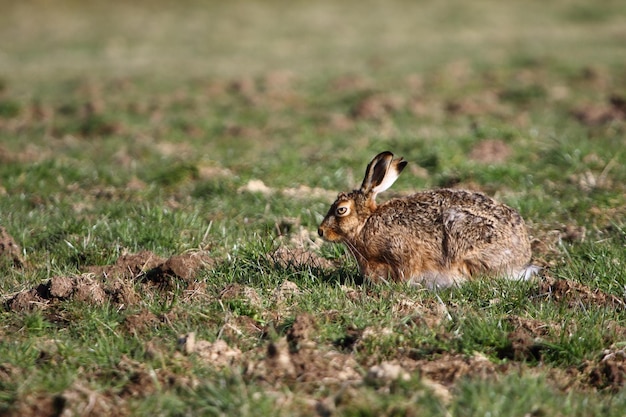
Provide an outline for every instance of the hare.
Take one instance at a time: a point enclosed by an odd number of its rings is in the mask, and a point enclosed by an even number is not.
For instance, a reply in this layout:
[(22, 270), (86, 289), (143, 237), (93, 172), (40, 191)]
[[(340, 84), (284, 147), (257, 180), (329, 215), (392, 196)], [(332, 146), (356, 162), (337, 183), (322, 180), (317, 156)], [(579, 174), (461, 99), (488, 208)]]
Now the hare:
[(394, 159), (394, 155), (387, 151), (379, 154), (369, 163), (360, 189), (338, 195), (318, 229), (319, 236), (330, 242), (344, 242), (359, 264), (361, 274), (374, 282), (390, 280), (435, 288), (447, 287), (459, 284), (477, 275), (494, 275), (517, 279), (529, 279), (538, 269), (531, 264), (531, 247), (524, 221), (517, 211), (481, 193), (452, 189), (442, 189), (419, 192), (409, 196), (392, 199), (379, 205), (375, 201), (377, 194), (391, 187), (407, 164), (403, 158)]

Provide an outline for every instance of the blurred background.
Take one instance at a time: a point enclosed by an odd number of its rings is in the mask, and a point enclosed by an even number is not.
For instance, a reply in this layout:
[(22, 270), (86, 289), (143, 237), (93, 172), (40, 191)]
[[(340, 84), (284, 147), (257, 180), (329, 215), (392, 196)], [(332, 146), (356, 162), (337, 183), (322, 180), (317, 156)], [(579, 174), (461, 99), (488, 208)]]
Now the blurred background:
[(54, 78), (142, 76), (164, 81), (210, 76), (239, 76), (281, 71), (307, 78), (339, 73), (375, 74), (386, 77), (441, 68), (447, 65), (481, 67), (518, 65), (536, 61), (547, 61), (571, 68), (596, 65), (622, 65), (626, 60), (626, 3), (617, 0), (587, 1), (575, 0), (502, 2), (493, 0), (461, 1), (355, 0), (310, 2), (277, 0), (257, 1), (184, 1), (174, 2), (159, 0), (112, 1), (48, 0), (17, 1), (1, 0), (0, 9), (0, 77), (29, 85), (45, 84)]

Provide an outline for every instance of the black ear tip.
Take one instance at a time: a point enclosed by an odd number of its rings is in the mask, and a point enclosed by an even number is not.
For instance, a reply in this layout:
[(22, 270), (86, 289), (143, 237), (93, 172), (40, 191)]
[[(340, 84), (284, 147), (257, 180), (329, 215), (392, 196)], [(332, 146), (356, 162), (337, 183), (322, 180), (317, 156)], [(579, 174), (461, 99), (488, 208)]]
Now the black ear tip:
[(408, 163), (408, 161), (404, 160), (402, 160), (398, 162), (397, 168), (400, 173), (404, 168), (405, 168)]

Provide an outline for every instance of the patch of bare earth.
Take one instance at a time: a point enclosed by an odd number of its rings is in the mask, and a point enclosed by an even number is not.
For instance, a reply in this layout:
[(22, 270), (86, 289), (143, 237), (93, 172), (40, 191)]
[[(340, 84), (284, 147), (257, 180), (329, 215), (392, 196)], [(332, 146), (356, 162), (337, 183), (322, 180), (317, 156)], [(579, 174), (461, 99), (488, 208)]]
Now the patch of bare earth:
[(273, 188), (267, 185), (261, 180), (255, 179), (251, 179), (244, 185), (238, 188), (238, 193), (248, 193), (261, 194), (268, 197), (274, 194), (280, 194), (287, 197), (306, 200), (311, 199), (315, 199), (332, 200), (336, 195), (334, 192), (317, 187), (310, 187), (306, 185), (300, 185), (297, 187), (290, 187), (281, 189)]
[(115, 278), (126, 279), (133, 279), (137, 277), (142, 276), (148, 271), (164, 263), (165, 259), (149, 251), (142, 251), (134, 254), (125, 254), (119, 257), (114, 265), (98, 266), (93, 266), (87, 267), (87, 272), (93, 273), (97, 276), (101, 276), (107, 279)]
[(358, 120), (382, 120), (388, 117), (392, 114), (404, 108), (405, 104), (404, 98), (398, 95), (371, 94), (362, 99), (355, 104), (351, 111), (352, 118)]
[(27, 397), (22, 401), (13, 409), (5, 414), (6, 416), (11, 417), (57, 417), (61, 415), (65, 407), (65, 401), (63, 397), (56, 395), (55, 396), (42, 394), (40, 395), (31, 395)]
[(474, 95), (454, 100), (448, 101), (445, 106), (445, 110), (451, 115), (475, 117), (488, 114), (492, 115), (507, 116), (511, 113), (510, 107), (502, 102), (498, 94), (494, 91), (485, 91)]
[(18, 401), (13, 408), (1, 415), (9, 417), (44, 417), (77, 416), (95, 417), (104, 415), (117, 416), (123, 416), (132, 415), (126, 407), (126, 401), (113, 392), (90, 389), (88, 384), (78, 380), (60, 394), (33, 393), (25, 396)]
[(137, 313), (126, 316), (123, 323), (124, 327), (129, 333), (137, 335), (143, 332), (149, 328), (156, 325), (160, 323), (161, 321), (155, 314), (147, 310), (143, 310)]
[[(292, 326), (284, 337), (267, 344), (265, 352), (257, 358), (248, 360), (245, 364), (244, 375), (251, 380), (268, 384), (276, 389), (285, 384), (289, 385), (305, 383), (306, 391), (314, 391), (319, 387), (357, 387), (364, 383), (382, 390), (394, 381), (409, 379), (412, 373), (419, 373), (425, 387), (444, 402), (448, 402), (451, 396), (450, 390), (462, 377), (489, 378), (508, 371), (509, 365), (497, 365), (480, 355), (468, 356), (450, 353), (444, 353), (434, 357), (413, 359), (401, 353), (394, 359), (367, 364), (357, 362), (351, 348), (340, 351), (329, 348), (320, 347), (315, 338), (317, 327), (315, 317), (309, 314), (299, 314), (296, 318)], [(353, 338), (367, 337), (365, 332), (356, 332)]]
[(559, 335), (560, 330), (559, 326), (533, 319), (516, 316), (510, 316), (505, 320), (514, 330), (507, 335), (508, 344), (500, 348), (497, 353), (500, 358), (511, 359), (517, 361), (537, 361), (541, 359), (542, 351), (547, 347), (546, 343), (553, 334)]
[(297, 316), (286, 336), (268, 344), (263, 358), (258, 361), (248, 361), (245, 367), (245, 376), (251, 380), (264, 382), (274, 386), (285, 384), (305, 383), (308, 387), (328, 385), (339, 386), (345, 383), (362, 381), (358, 364), (352, 355), (338, 352), (332, 349), (319, 349), (313, 339), (316, 327), (315, 319), (310, 314), (303, 314)]
[(467, 356), (459, 354), (445, 353), (440, 356), (426, 359), (420, 359), (416, 361), (403, 361), (404, 368), (411, 371), (417, 371), (423, 376), (447, 387), (451, 387), (461, 379), (465, 377), (480, 378), (492, 377), (498, 374), (506, 372), (509, 368), (505, 365), (496, 365), (484, 356), (477, 354), (473, 356)]
[(115, 367), (112, 373), (112, 378), (119, 378), (123, 383), (120, 388), (112, 389), (108, 393), (115, 400), (125, 405), (126, 400), (144, 397), (164, 389), (170, 389), (178, 387), (190, 388), (198, 383), (191, 377), (183, 376), (175, 374), (167, 368), (154, 368), (144, 363), (129, 358), (124, 355)]
[(158, 256), (148, 251), (144, 251), (136, 254), (128, 254), (120, 256), (115, 264), (106, 266), (93, 266), (87, 268), (87, 272), (76, 276), (56, 276), (32, 289), (24, 290), (10, 297), (6, 303), (7, 310), (16, 311), (31, 310), (35, 308), (43, 308), (58, 302), (71, 299), (97, 305), (101, 305), (108, 301), (120, 305), (133, 305), (141, 299), (135, 290), (135, 283), (166, 289), (174, 286), (176, 280), (181, 281), (189, 287), (195, 287), (194, 277), (203, 269), (213, 264), (213, 260), (205, 253), (199, 252), (173, 256), (167, 259)]
[(474, 146), (470, 152), (469, 157), (472, 160), (480, 163), (489, 164), (501, 164), (506, 162), (510, 157), (512, 153), (510, 146), (505, 143), (504, 141), (496, 139), (487, 139), (479, 142)]
[(600, 390), (606, 390), (612, 392), (617, 392), (626, 385), (626, 351), (623, 349), (608, 349), (603, 352), (603, 356), (598, 362), (586, 361), (580, 368), (586, 382), (590, 385)]
[(226, 285), (219, 295), (219, 299), (226, 302), (233, 301), (243, 302), (253, 308), (262, 308), (263, 304), (261, 297), (255, 288), (239, 284), (234, 283)]
[(24, 263), (21, 253), (21, 250), (19, 246), (15, 241), (12, 236), (8, 234), (5, 228), (0, 226), (0, 259), (4, 259), (11, 263), (15, 267), (22, 267)]
[(586, 104), (572, 110), (571, 114), (582, 123), (588, 126), (599, 126), (614, 122), (622, 122), (626, 120), (626, 98), (615, 94), (610, 96), (607, 103), (597, 104)]
[(101, 282), (94, 279), (90, 274), (71, 277), (54, 277), (32, 289), (22, 291), (16, 294), (8, 300), (7, 305), (8, 309), (14, 311), (26, 311), (38, 308), (45, 308), (51, 303), (68, 299), (73, 299), (97, 305), (101, 305), (107, 300), (107, 294)]
[(210, 342), (203, 340), (197, 340), (194, 332), (190, 332), (179, 339), (179, 346), (181, 351), (186, 355), (195, 355), (201, 360), (213, 367), (220, 368), (230, 367), (235, 363), (240, 361), (242, 353), (237, 347), (231, 347), (223, 340), (217, 340), (214, 342)]
[(605, 293), (599, 289), (593, 289), (583, 284), (573, 281), (547, 277), (538, 284), (537, 294), (539, 297), (565, 303), (571, 308), (576, 308), (582, 305), (592, 305), (623, 309), (625, 306), (625, 300), (614, 295)]

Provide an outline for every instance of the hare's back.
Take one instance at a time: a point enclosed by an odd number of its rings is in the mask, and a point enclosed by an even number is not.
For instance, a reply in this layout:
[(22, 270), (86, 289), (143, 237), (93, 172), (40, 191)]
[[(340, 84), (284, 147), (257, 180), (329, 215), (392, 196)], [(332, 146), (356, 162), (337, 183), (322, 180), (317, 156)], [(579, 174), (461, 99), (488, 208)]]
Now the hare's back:
[(407, 200), (413, 205), (432, 216), (440, 216), (444, 213), (452, 211), (459, 210), (482, 217), (489, 218), (496, 222), (501, 222), (505, 224), (514, 224), (523, 223), (523, 220), (516, 210), (481, 193), (464, 190), (448, 189), (440, 189), (438, 190), (426, 191), (417, 193), (408, 197)]
[(377, 223), (383, 223), (388, 227), (399, 227), (403, 229), (411, 229), (417, 232), (439, 234), (448, 222), (458, 222), (462, 217), (465, 222), (485, 225), (492, 229), (503, 232), (525, 228), (524, 221), (516, 210), (481, 193), (463, 190), (440, 189), (438, 190), (424, 191), (405, 197), (390, 200), (379, 206), (376, 215), (369, 219)]

